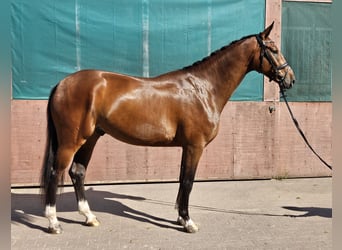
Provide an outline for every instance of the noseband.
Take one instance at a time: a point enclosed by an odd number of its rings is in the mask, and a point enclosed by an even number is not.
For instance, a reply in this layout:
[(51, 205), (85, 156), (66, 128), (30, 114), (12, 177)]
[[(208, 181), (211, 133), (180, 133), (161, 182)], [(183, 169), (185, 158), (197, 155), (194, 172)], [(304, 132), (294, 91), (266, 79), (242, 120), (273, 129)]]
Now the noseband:
[(281, 86), (282, 87), (284, 87), (284, 81), (287, 75), (288, 71), (288, 68), (286, 71), (284, 75), (285, 76), (281, 76), (279, 71), (289, 66), (290, 65), (286, 62), (283, 64), (279, 66), (277, 66), (273, 59), (270, 55), (269, 48), (266, 46), (265, 41), (263, 41), (260, 35), (261, 34), (258, 34), (255, 36), (261, 49), (260, 56), (260, 69), (262, 69), (263, 59), (265, 57), (267, 59), (271, 66), (274, 73), (274, 77), (269, 77), (270, 81), (276, 80), (274, 81), (278, 82)]

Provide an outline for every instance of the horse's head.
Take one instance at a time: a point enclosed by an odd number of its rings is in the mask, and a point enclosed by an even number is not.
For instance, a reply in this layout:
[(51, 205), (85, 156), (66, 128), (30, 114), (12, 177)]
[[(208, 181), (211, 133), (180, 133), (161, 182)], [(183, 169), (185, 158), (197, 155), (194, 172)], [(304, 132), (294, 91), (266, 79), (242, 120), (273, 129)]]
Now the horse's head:
[(269, 77), (270, 81), (275, 80), (281, 87), (286, 88), (291, 88), (295, 82), (295, 77), (294, 73), (292, 69), (280, 51), (275, 44), (269, 37), (269, 35), (273, 27), (274, 22), (262, 32), (256, 36), (257, 41), (259, 45), (259, 53), (256, 53), (256, 57), (254, 60), (257, 65), (256, 66), (257, 71), (264, 74)]

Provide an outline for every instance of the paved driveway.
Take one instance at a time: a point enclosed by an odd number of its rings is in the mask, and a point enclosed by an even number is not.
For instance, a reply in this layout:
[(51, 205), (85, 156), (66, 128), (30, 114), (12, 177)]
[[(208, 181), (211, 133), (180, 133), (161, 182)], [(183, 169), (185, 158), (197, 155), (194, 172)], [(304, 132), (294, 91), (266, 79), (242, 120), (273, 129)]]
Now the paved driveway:
[(99, 227), (94, 228), (83, 226), (83, 216), (78, 214), (74, 194), (71, 187), (66, 187), (58, 199), (58, 216), (64, 230), (62, 235), (50, 235), (46, 233), (47, 221), (42, 215), (43, 209), (38, 189), (12, 189), (12, 206), (11, 243), (12, 249), (159, 249), (311, 249), (332, 249), (332, 178), (314, 178), (306, 179), (242, 181), (196, 182), (190, 200), (190, 212), (192, 219), (201, 227), (197, 234), (187, 234), (175, 222), (177, 215), (174, 205), (179, 185), (175, 183), (159, 184), (150, 184), (86, 186), (90, 206), (101, 222)]

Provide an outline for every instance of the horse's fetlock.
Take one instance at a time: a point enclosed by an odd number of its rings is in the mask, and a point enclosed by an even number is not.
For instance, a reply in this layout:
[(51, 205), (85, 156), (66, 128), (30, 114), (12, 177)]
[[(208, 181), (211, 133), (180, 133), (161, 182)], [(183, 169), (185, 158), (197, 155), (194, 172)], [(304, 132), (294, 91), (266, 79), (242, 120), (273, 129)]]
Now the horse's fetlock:
[(185, 220), (188, 220), (189, 218), (189, 214), (187, 209), (179, 209), (178, 214), (179, 212), (179, 217), (181, 217)]

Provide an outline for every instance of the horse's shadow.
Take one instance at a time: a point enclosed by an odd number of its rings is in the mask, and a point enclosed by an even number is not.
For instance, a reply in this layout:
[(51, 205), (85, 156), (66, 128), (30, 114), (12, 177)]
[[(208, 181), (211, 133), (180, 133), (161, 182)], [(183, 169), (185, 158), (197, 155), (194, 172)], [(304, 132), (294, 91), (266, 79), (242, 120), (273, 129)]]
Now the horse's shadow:
[[(113, 193), (111, 192), (95, 190), (93, 188), (89, 188), (86, 192), (86, 196), (88, 200), (92, 210), (95, 214), (98, 212), (112, 214), (118, 216), (132, 219), (138, 221), (152, 224), (162, 228), (169, 228), (177, 230), (184, 230), (176, 222), (166, 219), (151, 215), (147, 213), (133, 209), (125, 205), (117, 200), (125, 199), (137, 201), (146, 201), (144, 197), (133, 196)], [(39, 194), (25, 194), (11, 193), (11, 219), (12, 223), (17, 223), (25, 225), (31, 228), (46, 231), (47, 229), (35, 223), (34, 216), (43, 217), (43, 203)], [(77, 205), (74, 192), (65, 192), (57, 196), (57, 212), (70, 212), (77, 211)], [(84, 224), (84, 221), (71, 220), (60, 216), (60, 213), (57, 218), (62, 222), (69, 223)]]
[[(120, 194), (104, 191), (95, 190), (92, 188), (86, 189), (86, 195), (91, 207), (92, 211), (97, 212), (106, 213), (146, 223), (149, 223), (162, 228), (168, 228), (180, 231), (185, 230), (174, 221), (158, 217), (129, 207), (119, 201), (127, 199), (139, 202), (144, 202), (172, 207), (175, 205), (169, 202), (147, 199), (143, 197)], [(34, 217), (43, 217), (43, 203), (39, 194), (25, 194), (11, 193), (11, 219), (12, 223), (22, 224), (28, 227), (39, 230), (46, 231), (47, 229), (35, 221)], [(201, 210), (219, 213), (236, 214), (247, 216), (255, 216), (290, 217), (296, 218), (299, 217), (309, 217), (316, 216), (328, 218), (332, 217), (332, 208), (284, 206), (281, 208), (302, 213), (300, 214), (274, 214), (225, 209), (192, 205), (191, 208)], [(77, 205), (74, 192), (66, 192), (58, 195), (57, 202), (57, 212), (70, 212), (77, 211)], [(58, 216), (59, 220), (66, 223), (84, 224), (84, 221), (73, 220)]]
[(308, 217), (317, 216), (327, 218), (332, 218), (332, 209), (330, 208), (312, 207), (303, 207), (287, 206), (283, 206), (283, 208), (288, 210), (301, 212), (305, 212), (304, 214), (298, 215), (288, 215), (291, 217), (298, 217), (296, 218), (303, 217)]

